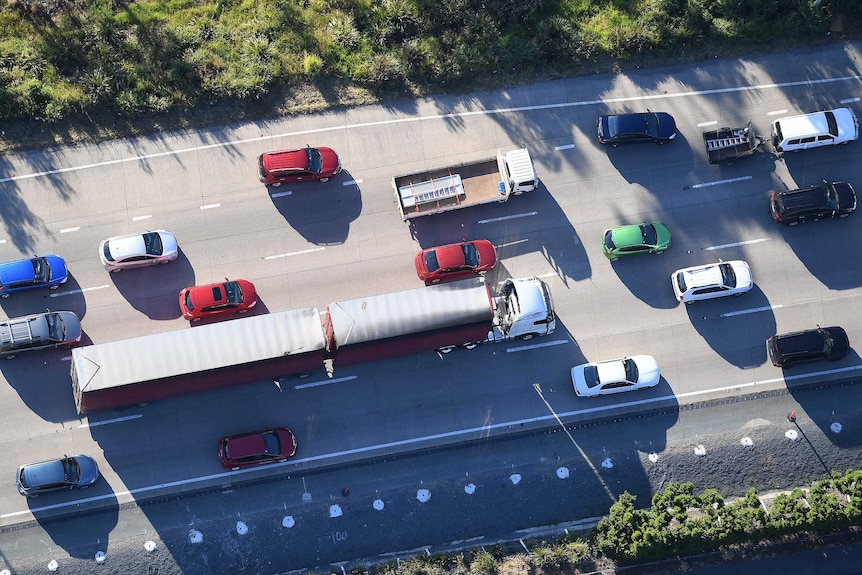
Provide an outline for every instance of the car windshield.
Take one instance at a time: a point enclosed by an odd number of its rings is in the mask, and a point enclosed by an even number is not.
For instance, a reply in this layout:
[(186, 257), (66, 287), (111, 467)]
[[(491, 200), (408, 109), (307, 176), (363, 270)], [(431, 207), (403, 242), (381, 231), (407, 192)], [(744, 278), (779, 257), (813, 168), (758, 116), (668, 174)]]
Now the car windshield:
[(832, 111), (825, 111), (824, 114), (827, 122), (828, 128), (829, 133), (836, 137), (839, 135), (837, 122), (834, 115)]
[(278, 455), (280, 452), (280, 443), (277, 435), (274, 431), (264, 432), (263, 437), (265, 448), (265, 453), (273, 455)]
[(80, 480), (81, 472), (80, 467), (77, 461), (73, 459), (67, 459), (62, 461), (64, 476), (64, 481), (67, 483), (76, 483)]
[(308, 167), (309, 171), (316, 173), (320, 173), (322, 170), (322, 156), (318, 150), (314, 148), (306, 148), (307, 155), (308, 159)]
[(191, 296), (191, 290), (186, 290), (184, 296), (184, 301), (185, 305), (188, 310), (193, 310), (195, 309)]
[(479, 259), (479, 255), (478, 251), (473, 243), (466, 243), (461, 246), (464, 256), (465, 265), (471, 267), (478, 267), (480, 262)]
[(432, 250), (425, 252), (424, 257), (427, 269), (431, 272), (435, 272), (440, 269), (440, 265), (438, 261), (437, 256), (436, 250)]
[(241, 304), (243, 300), (243, 295), (241, 287), (239, 283), (234, 281), (230, 281), (232, 282), (227, 282), (223, 285), (228, 303), (235, 304)]
[(646, 128), (646, 132), (652, 135), (657, 136), (659, 133), (659, 122), (657, 114), (653, 113), (649, 113), (644, 115), (645, 124)]
[(50, 279), (50, 267), (46, 258), (34, 258), (31, 260), (34, 270), (34, 278), (37, 283), (47, 283)]
[(637, 382), (638, 380), (639, 374), (636, 363), (631, 359), (625, 359), (624, 363), (626, 375), (626, 380), (630, 382)]
[(584, 369), (584, 379), (586, 384), (588, 388), (594, 388), (600, 384), (598, 373), (598, 367), (594, 365), (587, 365)]
[(146, 252), (148, 255), (158, 256), (163, 254), (163, 248), (162, 241), (158, 233), (153, 232), (150, 232), (143, 234)]
[(825, 188), (826, 202), (827, 207), (832, 210), (837, 210), (839, 207), (839, 200), (837, 191), (833, 184), (827, 184), (823, 187)]
[(657, 233), (655, 227), (651, 224), (647, 225), (641, 225), (642, 243), (645, 245), (653, 246), (657, 245)]
[(685, 293), (687, 289), (686, 282), (685, 283), (684, 273), (680, 272), (675, 275), (675, 280), (677, 283), (680, 293)]
[(52, 341), (59, 342), (65, 340), (65, 327), (64, 323), (58, 314), (54, 313), (49, 313), (45, 317), (48, 324), (49, 338)]
[(735, 274), (731, 265), (727, 263), (720, 264), (720, 268), (722, 275), (722, 281), (724, 286), (731, 287), (736, 287), (736, 278)]
[(604, 241), (607, 248), (612, 250), (616, 247), (614, 241), (613, 243), (612, 234), (612, 230), (608, 230), (605, 235)]

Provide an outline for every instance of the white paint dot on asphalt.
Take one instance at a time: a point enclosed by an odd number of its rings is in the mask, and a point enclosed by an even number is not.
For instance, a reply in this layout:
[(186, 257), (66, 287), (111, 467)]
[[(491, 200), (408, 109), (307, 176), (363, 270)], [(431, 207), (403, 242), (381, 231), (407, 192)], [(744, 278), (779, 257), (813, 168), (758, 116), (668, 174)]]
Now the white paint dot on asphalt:
[(342, 510), (339, 505), (335, 504), (330, 506), (329, 512), (331, 518), (339, 517), (343, 514)]
[(838, 422), (833, 422), (830, 426), (831, 431), (836, 434), (840, 433), (842, 430), (842, 424)]
[(561, 479), (565, 479), (569, 477), (569, 472), (568, 468), (564, 467), (559, 467), (556, 471), (556, 475)]
[(753, 440), (749, 437), (745, 437), (741, 438), (740, 442), (742, 446), (747, 447), (752, 447), (753, 445)]
[(104, 552), (102, 551), (97, 551), (95, 554), (95, 561), (100, 564), (104, 562), (106, 557)]
[(293, 517), (289, 515), (288, 515), (283, 518), (282, 522), (282, 526), (286, 528), (291, 528), (295, 525), (295, 521)]
[(694, 452), (696, 456), (702, 457), (706, 455), (706, 451), (705, 447), (701, 444), (699, 444), (695, 447)]
[(613, 462), (612, 458), (608, 457), (603, 460), (601, 464), (603, 468), (609, 469), (613, 468)]
[(56, 560), (52, 560), (48, 563), (48, 567), (47, 565), (49, 571), (53, 572), (58, 570), (59, 566), (58, 562)]
[(4, 570), (0, 570), (0, 575), (11, 575), (11, 572), (7, 569), (2, 569)]
[(511, 481), (513, 485), (517, 485), (521, 480), (521, 475), (516, 473), (509, 476), (509, 480)]
[(658, 454), (656, 452), (653, 451), (649, 452), (648, 457), (649, 461), (654, 463), (657, 462), (658, 458)]
[(149, 540), (145, 542), (144, 547), (146, 551), (151, 552), (155, 550), (156, 546), (155, 542)]
[(308, 492), (304, 492), (302, 495), (302, 502), (305, 503), (310, 503), (312, 500), (312, 495)]
[(373, 503), (373, 507), (374, 509), (379, 511), (383, 510), (385, 506), (384, 502), (380, 499), (376, 499)]
[(466, 494), (472, 494), (474, 493), (476, 489), (476, 485), (474, 483), (470, 483), (466, 485), (465, 485), (464, 489)]
[(203, 537), (202, 532), (195, 529), (190, 529), (188, 534), (189, 542), (195, 544), (203, 542)]
[(430, 500), (431, 495), (430, 490), (422, 488), (424, 489), (419, 489), (417, 492), (417, 497), (418, 501), (422, 502), (426, 502)]
[(239, 535), (243, 535), (247, 534), (248, 530), (248, 527), (246, 523), (242, 521), (238, 521), (236, 524), (236, 530)]
[(785, 438), (786, 436), (789, 440), (794, 441), (798, 440), (799, 436), (798, 432), (794, 429), (790, 429), (785, 432)]

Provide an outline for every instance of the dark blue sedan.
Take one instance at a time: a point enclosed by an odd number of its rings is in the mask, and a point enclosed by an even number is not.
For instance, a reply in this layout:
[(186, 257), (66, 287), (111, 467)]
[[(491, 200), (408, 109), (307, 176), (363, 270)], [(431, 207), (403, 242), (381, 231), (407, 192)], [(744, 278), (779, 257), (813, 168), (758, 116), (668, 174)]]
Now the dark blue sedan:
[(7, 298), (14, 292), (38, 288), (45, 288), (56, 289), (68, 279), (66, 263), (62, 258), (56, 255), (49, 255), (8, 262), (0, 263), (0, 297)]
[(643, 113), (636, 113), (599, 116), (598, 121), (598, 139), (600, 143), (610, 145), (615, 147), (621, 143), (638, 142), (654, 142), (662, 144), (675, 138), (677, 129), (673, 118), (669, 113), (648, 111)]

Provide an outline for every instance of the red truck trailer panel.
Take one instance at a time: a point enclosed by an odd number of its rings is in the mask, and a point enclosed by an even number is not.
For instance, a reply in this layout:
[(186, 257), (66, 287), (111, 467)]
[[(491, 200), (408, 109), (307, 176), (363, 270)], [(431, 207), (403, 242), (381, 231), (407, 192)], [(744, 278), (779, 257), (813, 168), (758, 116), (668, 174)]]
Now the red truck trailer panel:
[(329, 354), (336, 366), (387, 358), (453, 345), (485, 341), (492, 325), (494, 314), (494, 303), (487, 286), (480, 278), (335, 303), (328, 306), (325, 322), (325, 329)]
[(85, 414), (95, 410), (122, 407), (195, 392), (254, 382), (263, 379), (315, 371), (322, 368), (325, 357), (325, 343), (317, 307), (243, 318), (215, 324), (119, 341), (74, 348), (71, 370), (73, 392), (79, 414)]

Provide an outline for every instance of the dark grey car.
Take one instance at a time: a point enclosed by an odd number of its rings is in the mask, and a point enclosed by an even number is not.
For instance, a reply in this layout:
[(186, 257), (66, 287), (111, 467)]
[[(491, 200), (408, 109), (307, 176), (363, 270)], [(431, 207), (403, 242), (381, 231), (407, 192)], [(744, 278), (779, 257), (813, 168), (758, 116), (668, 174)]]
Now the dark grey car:
[(11, 359), (19, 352), (49, 348), (73, 344), (80, 341), (82, 334), (79, 318), (72, 311), (63, 311), (49, 312), (13, 318), (0, 322), (0, 356)]
[(16, 483), (20, 494), (29, 497), (35, 497), (40, 494), (53, 491), (87, 487), (96, 482), (100, 475), (97, 464), (92, 458), (84, 455), (77, 455), (69, 457), (24, 465), (18, 469), (16, 476)]

